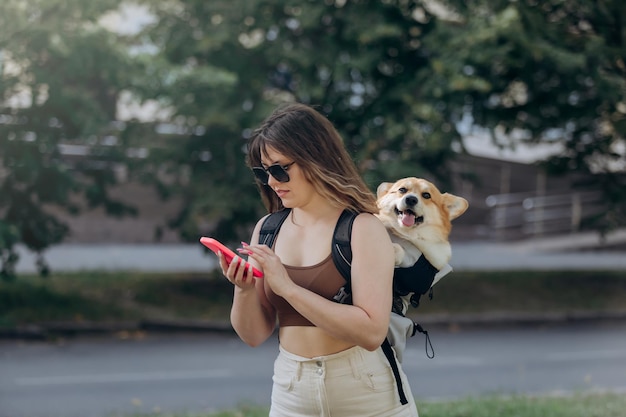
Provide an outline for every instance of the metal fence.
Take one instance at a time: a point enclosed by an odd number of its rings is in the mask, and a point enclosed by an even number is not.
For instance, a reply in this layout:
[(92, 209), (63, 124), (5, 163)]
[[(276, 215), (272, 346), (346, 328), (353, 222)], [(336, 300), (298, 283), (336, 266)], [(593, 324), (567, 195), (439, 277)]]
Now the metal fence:
[(601, 193), (597, 191), (582, 191), (562, 194), (546, 195), (538, 195), (534, 193), (518, 193), (491, 195), (486, 198), (485, 202), (490, 211), (489, 216), (489, 222), (495, 238), (519, 238), (552, 234), (573, 233), (579, 231), (583, 220), (588, 217), (601, 213), (606, 207)]

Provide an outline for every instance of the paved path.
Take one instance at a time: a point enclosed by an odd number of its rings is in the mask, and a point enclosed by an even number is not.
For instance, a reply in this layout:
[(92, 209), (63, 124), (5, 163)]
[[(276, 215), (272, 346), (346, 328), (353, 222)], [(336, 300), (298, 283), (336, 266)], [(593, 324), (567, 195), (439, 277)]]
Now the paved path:
[[(602, 250), (598, 237), (594, 234), (572, 235), (528, 240), (512, 243), (478, 241), (453, 243), (453, 256), (451, 264), (456, 271), (533, 269), (534, 270), (567, 269), (585, 269), (626, 270), (626, 251)], [(71, 244), (54, 246), (46, 252), (45, 257), (54, 271), (104, 270), (132, 270), (162, 272), (202, 272), (215, 268), (216, 258), (212, 253), (206, 253), (203, 247), (199, 244), (163, 244), (145, 245), (123, 244)], [(32, 253), (20, 247), (20, 261), (18, 265), (18, 272), (36, 272), (35, 259)], [(606, 244), (619, 244), (626, 243), (626, 230), (622, 230), (608, 236)]]

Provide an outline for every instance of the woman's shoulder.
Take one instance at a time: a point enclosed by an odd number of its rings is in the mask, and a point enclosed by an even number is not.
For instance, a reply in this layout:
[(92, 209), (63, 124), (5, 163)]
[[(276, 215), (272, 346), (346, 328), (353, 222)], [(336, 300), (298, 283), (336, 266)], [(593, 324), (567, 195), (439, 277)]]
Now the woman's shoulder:
[(260, 218), (256, 223), (252, 234), (252, 241), (254, 242), (258, 241), (258, 238), (260, 234), (261, 229), (263, 225), (267, 219), (271, 214), (272, 213), (268, 213)]
[(270, 213), (266, 214), (259, 219), (256, 224), (255, 228), (259, 228), (265, 223), (267, 219), (271, 217), (271, 216), (278, 221), (283, 222), (280, 220), (284, 220), (288, 214), (289, 213), (289, 209), (283, 209)]
[(370, 213), (361, 213), (356, 216), (353, 227), (357, 230), (360, 230), (368, 232), (387, 233), (385, 227), (381, 221), (374, 214)]
[(387, 230), (383, 224), (374, 214), (368, 213), (361, 213), (355, 219), (352, 231), (351, 241), (351, 245), (355, 254), (360, 253), (371, 261), (380, 262), (384, 257), (393, 260), (393, 248), (390, 236)]
[(261, 217), (257, 222), (254, 228), (253, 235), (253, 241), (257, 241), (260, 236), (265, 239), (269, 236), (277, 234), (288, 215), (291, 209), (283, 209), (275, 212), (269, 213)]
[(358, 221), (365, 224), (370, 224), (370, 223), (374, 224), (377, 222), (381, 224), (382, 225), (380, 221), (374, 214), (366, 212), (361, 212), (363, 213), (357, 213), (356, 216), (355, 221)]

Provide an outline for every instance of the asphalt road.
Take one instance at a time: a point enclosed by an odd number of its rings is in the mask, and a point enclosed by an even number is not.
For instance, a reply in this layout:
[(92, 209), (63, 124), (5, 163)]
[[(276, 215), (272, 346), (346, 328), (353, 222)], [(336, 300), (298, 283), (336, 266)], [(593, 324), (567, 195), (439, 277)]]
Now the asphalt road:
[[(139, 338), (117, 339), (76, 339), (55, 343), (7, 341), (0, 342), (0, 417), (104, 417), (119, 413), (172, 412), (200, 412), (231, 408), (239, 404), (268, 405), (271, 386), (272, 363), (278, 351), (275, 338), (257, 348), (249, 348), (233, 335), (149, 335)], [(458, 329), (454, 331), (430, 329), (436, 357), (428, 360), (424, 351), (424, 340), (420, 334), (410, 341), (404, 364), (413, 392), (418, 402), (427, 399), (446, 399), (487, 394), (564, 394), (589, 390), (609, 391), (626, 393), (626, 323), (508, 328)]]

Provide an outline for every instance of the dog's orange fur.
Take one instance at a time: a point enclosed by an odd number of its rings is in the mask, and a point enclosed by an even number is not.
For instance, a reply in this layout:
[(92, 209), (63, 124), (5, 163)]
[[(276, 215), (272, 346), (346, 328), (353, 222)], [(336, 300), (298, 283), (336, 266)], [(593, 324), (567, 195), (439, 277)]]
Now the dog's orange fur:
[[(377, 192), (377, 199), (379, 210), (377, 216), (383, 223), (390, 233), (396, 250), (396, 266), (408, 266), (416, 261), (411, 256), (411, 244), (423, 253), (433, 266), (440, 270), (451, 258), (451, 248), (448, 240), (452, 225), (451, 221), (464, 213), (469, 205), (466, 199), (447, 193), (443, 193), (432, 183), (424, 179), (412, 177), (407, 177), (392, 183), (385, 182), (379, 185)], [(414, 205), (410, 204), (416, 201)]]

